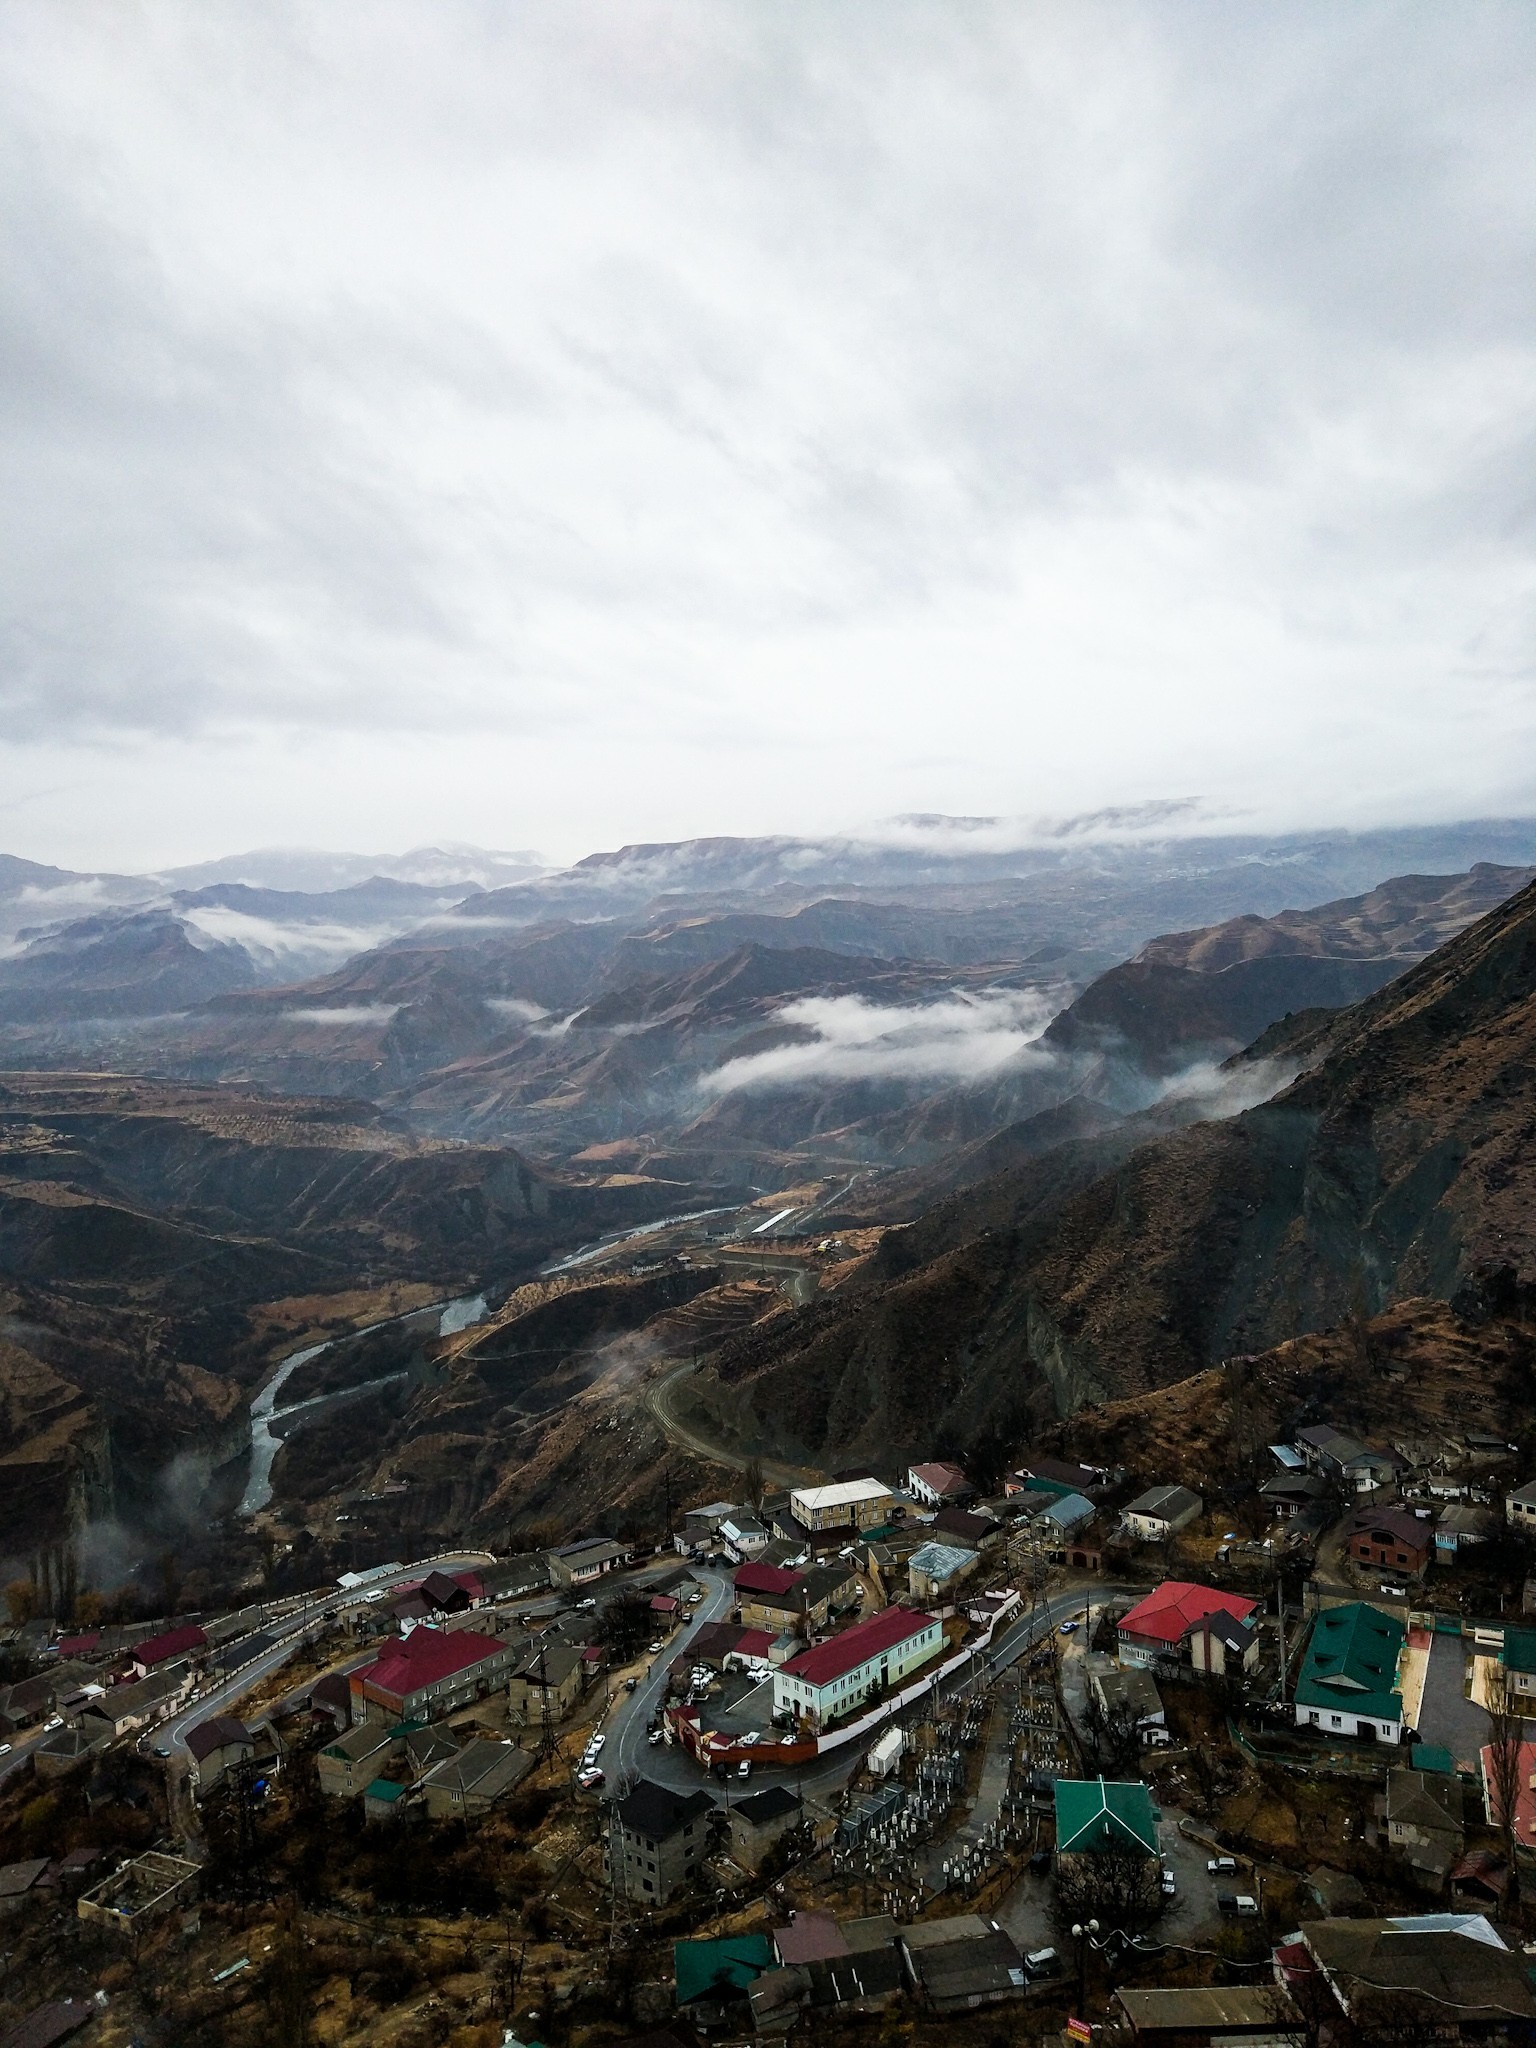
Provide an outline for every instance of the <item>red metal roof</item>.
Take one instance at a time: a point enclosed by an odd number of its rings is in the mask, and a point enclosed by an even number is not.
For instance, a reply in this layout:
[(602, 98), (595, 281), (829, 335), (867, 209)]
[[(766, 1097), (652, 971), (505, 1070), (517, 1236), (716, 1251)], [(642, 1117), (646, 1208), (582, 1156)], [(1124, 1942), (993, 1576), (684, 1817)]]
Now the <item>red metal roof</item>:
[(1188, 1630), (1209, 1615), (1222, 1613), (1245, 1623), (1256, 1609), (1257, 1601), (1189, 1582), (1166, 1581), (1122, 1618), (1118, 1626), (1122, 1633), (1170, 1644), (1178, 1644)]
[(354, 1686), (370, 1683), (380, 1690), (401, 1698), (470, 1667), (507, 1648), (505, 1643), (467, 1630), (450, 1634), (418, 1625), (407, 1638), (388, 1644), (374, 1663), (351, 1674)]
[(740, 1632), (739, 1639), (731, 1651), (726, 1653), (756, 1658), (766, 1658), (775, 1638), (769, 1630), (745, 1629)]
[(148, 1669), (157, 1664), (207, 1646), (207, 1638), (203, 1629), (197, 1625), (187, 1624), (147, 1639), (138, 1644), (130, 1654), (131, 1661)]
[(772, 1594), (783, 1594), (792, 1590), (804, 1576), (801, 1571), (755, 1563), (745, 1563), (734, 1573), (734, 1584), (738, 1594), (745, 1592)]
[(923, 1613), (892, 1606), (860, 1622), (840, 1634), (800, 1654), (782, 1667), (784, 1672), (820, 1687), (932, 1625), (933, 1617)]

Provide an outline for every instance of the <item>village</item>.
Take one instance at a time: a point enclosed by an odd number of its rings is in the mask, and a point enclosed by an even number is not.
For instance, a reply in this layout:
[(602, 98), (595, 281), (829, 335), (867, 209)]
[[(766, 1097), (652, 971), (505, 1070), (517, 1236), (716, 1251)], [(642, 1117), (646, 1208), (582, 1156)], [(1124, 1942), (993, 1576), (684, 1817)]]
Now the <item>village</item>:
[(1054, 1452), (1016, 1458), (990, 1493), (948, 1458), (775, 1491), (749, 1472), (748, 1498), (681, 1507), (664, 1546), (597, 1531), (545, 1551), (385, 1562), (230, 1612), (82, 1626), (37, 1612), (38, 1588), (13, 1586), (0, 1701), (0, 2048), (125, 2042), (676, 2043), (855, 2035), (1189, 2045), (1525, 2034), (1536, 2022), (1526, 1896), (1536, 1879), (1536, 1483), (1520, 1484), (1516, 1449), (1482, 1430), (1428, 1444), (1369, 1442), (1322, 1422), (1294, 1429), (1242, 1497)]

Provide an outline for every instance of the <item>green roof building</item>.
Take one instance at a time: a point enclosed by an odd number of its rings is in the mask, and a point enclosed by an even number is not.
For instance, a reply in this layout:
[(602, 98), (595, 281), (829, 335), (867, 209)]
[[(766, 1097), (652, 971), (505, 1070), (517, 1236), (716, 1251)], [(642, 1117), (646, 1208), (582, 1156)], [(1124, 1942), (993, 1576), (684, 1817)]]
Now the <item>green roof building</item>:
[(723, 2002), (744, 1994), (757, 1977), (774, 1965), (773, 1951), (766, 1935), (754, 1934), (707, 1940), (682, 1941), (674, 1944), (674, 1973), (677, 2005), (682, 2007), (701, 1999)]
[(1055, 1787), (1057, 1855), (1092, 1854), (1128, 1849), (1154, 1857), (1158, 1856), (1157, 1813), (1147, 1786), (1138, 1782), (1108, 1782), (1101, 1778), (1085, 1781), (1058, 1780)]
[(1360, 1602), (1323, 1610), (1314, 1625), (1296, 1685), (1294, 1708), (1297, 1727), (1311, 1727), (1332, 1735), (1400, 1743), (1403, 1735), (1403, 1704), (1397, 1676), (1407, 1634), (1402, 1621)]

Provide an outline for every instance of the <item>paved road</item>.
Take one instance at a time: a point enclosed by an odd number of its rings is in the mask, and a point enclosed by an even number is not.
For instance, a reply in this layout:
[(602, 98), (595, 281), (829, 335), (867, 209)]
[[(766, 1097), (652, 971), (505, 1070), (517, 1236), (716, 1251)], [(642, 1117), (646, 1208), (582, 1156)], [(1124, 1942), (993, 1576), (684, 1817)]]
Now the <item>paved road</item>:
[[(186, 1759), (186, 1733), (201, 1721), (225, 1711), (296, 1653), (308, 1631), (328, 1623), (347, 1608), (363, 1604), (357, 1592), (336, 1590), (291, 1614), (281, 1626), (283, 1633), (271, 1649), (184, 1708), (175, 1718), (150, 1731), (143, 1744), (169, 1748), (180, 1761)], [(369, 1584), (364, 1593), (387, 1589), (432, 1569), (451, 1571), (495, 1562), (488, 1552), (466, 1551), (418, 1561)]]
[(633, 1693), (620, 1695), (605, 1728), (606, 1744), (603, 1762), (610, 1798), (627, 1776), (644, 1776), (661, 1783), (692, 1790), (699, 1782), (698, 1767), (672, 1747), (647, 1745), (647, 1727), (663, 1696), (668, 1668), (703, 1623), (719, 1621), (731, 1606), (734, 1588), (731, 1574), (705, 1567), (695, 1567), (695, 1576), (706, 1586), (705, 1598), (693, 1612), (689, 1623), (654, 1660), (647, 1676)]
[[(728, 1469), (743, 1470), (750, 1461), (744, 1453), (727, 1450), (723, 1445), (683, 1423), (674, 1412), (673, 1397), (680, 1384), (694, 1374), (699, 1367), (690, 1360), (675, 1367), (651, 1385), (644, 1394), (644, 1405), (667, 1437), (678, 1446), (711, 1463)], [(764, 1478), (771, 1486), (800, 1487), (824, 1477), (818, 1469), (794, 1465), (767, 1458), (757, 1460)]]

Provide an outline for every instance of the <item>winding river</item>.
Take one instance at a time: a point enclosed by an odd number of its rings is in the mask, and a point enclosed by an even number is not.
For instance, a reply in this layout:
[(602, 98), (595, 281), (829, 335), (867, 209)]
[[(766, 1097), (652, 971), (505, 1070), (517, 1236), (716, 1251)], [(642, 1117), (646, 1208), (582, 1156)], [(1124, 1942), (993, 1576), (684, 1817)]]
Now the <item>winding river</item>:
[(285, 1360), (250, 1404), (250, 1466), (246, 1486), (236, 1513), (243, 1517), (253, 1516), (269, 1505), (273, 1495), (272, 1470), (283, 1439), (274, 1433), (273, 1423), (345, 1397), (351, 1398), (399, 1381), (406, 1373), (399, 1371), (350, 1389), (334, 1390), (282, 1408), (276, 1406), (283, 1387), (296, 1370), (329, 1349), (377, 1329), (438, 1312), (438, 1335), (452, 1335), (483, 1319), (487, 1311), (486, 1295), (480, 1293), (414, 1309), (363, 1330), (350, 1331), (302, 1349)]

